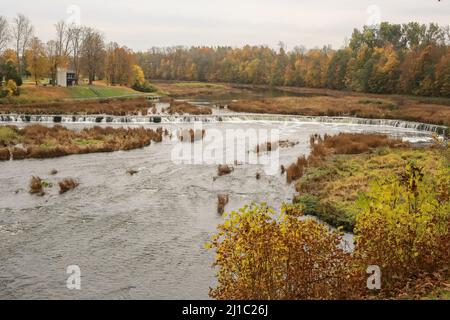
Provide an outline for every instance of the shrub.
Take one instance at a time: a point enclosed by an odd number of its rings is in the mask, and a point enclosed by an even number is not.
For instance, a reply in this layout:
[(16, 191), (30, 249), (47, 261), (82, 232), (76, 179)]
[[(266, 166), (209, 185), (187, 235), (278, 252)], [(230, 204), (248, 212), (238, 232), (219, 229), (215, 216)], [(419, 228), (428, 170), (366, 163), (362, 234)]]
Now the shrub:
[(303, 209), (304, 214), (309, 215), (313, 215), (317, 214), (320, 200), (315, 196), (307, 194), (306, 194), (295, 197), (294, 202), (301, 205)]
[(399, 177), (392, 176), (373, 184), (369, 192), (360, 198), (358, 203), (361, 210), (356, 219), (356, 248), (355, 255), (362, 265), (378, 265), (382, 269), (384, 290), (388, 291), (403, 287), (407, 282), (408, 278), (424, 272), (429, 273), (437, 272), (440, 268), (447, 267), (450, 256), (449, 240), (450, 236), (450, 201), (449, 197), (450, 175), (448, 169), (440, 173), (433, 179), (423, 174), (422, 170), (410, 164)]
[(17, 135), (17, 130), (15, 127), (9, 126), (0, 126), (0, 146), (8, 146), (17, 143), (18, 133)]
[(3, 94), (1, 94), (5, 97), (9, 97), (16, 96), (20, 95), (20, 92), (18, 86), (14, 80), (11, 79), (7, 81), (5, 89), (3, 90)]
[(340, 245), (343, 238), (338, 233), (330, 231), (327, 227), (309, 218), (301, 219), (287, 215), (283, 211), (279, 217), (271, 209), (263, 205), (257, 206), (245, 207), (237, 212), (232, 212), (223, 224), (219, 225), (218, 232), (206, 246), (216, 250), (217, 256), (214, 266), (218, 268), (218, 286), (210, 291), (210, 296), (215, 299), (224, 300), (286, 300), (309, 299), (339, 299), (351, 296), (352, 286), (349, 280), (351, 276), (351, 255), (343, 250)]
[(132, 90), (133, 89), (140, 92), (149, 93), (157, 92), (158, 89), (151, 84), (147, 81), (143, 82), (145, 83), (136, 83), (132, 86)]

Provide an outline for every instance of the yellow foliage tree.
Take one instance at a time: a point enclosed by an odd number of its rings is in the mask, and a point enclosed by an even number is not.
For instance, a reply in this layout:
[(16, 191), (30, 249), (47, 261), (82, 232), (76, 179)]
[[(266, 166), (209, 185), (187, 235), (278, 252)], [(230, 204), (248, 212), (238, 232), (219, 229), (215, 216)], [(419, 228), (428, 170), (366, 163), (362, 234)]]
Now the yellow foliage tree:
[(144, 86), (145, 84), (145, 76), (143, 71), (141, 67), (137, 65), (133, 65), (132, 68), (133, 78), (132, 85)]
[(2, 60), (3, 60), (6, 62), (10, 62), (17, 66), (18, 62), (17, 59), (17, 55), (15, 51), (11, 49), (7, 49), (3, 52), (2, 56)]
[(42, 77), (49, 72), (49, 61), (44, 46), (41, 41), (37, 38), (33, 38), (31, 42), (28, 50), (26, 50), (25, 54), (27, 65), (27, 69), (31, 74), (37, 86)]

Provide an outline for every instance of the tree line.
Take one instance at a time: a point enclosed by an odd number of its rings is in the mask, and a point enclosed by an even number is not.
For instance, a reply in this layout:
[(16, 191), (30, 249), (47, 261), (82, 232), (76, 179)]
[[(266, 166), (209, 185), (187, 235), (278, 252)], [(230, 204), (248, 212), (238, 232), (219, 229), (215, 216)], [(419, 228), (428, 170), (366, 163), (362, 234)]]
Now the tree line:
[(137, 66), (135, 56), (132, 50), (114, 42), (106, 43), (103, 33), (91, 27), (68, 24), (62, 20), (55, 24), (55, 38), (45, 43), (35, 35), (35, 30), (29, 18), (19, 13), (11, 22), (4, 17), (0, 16), (0, 82), (12, 80), (18, 86), (22, 85), (22, 78), (26, 76), (31, 77), (36, 84), (40, 83), (42, 78), (49, 78), (51, 84), (56, 85), (57, 69), (64, 68), (72, 70), (78, 83), (78, 79), (86, 78), (90, 85), (97, 79), (104, 79), (109, 85), (124, 85), (133, 86), (145, 90), (146, 84), (142, 70)]
[(385, 22), (376, 27), (365, 26), (362, 30), (355, 29), (347, 44), (337, 51), (328, 46), (307, 50), (303, 47), (297, 47), (287, 52), (282, 42), (278, 51), (266, 46), (246, 46), (242, 48), (222, 47), (189, 47), (153, 48), (145, 52), (136, 53), (138, 63), (143, 69), (147, 78), (156, 79), (222, 82), (284, 86), (312, 87), (375, 93), (397, 93), (432, 96), (450, 96), (450, 35), (449, 28), (433, 24), (426, 25), (413, 22), (400, 25)]
[(23, 75), (30, 77), (38, 84), (42, 78), (49, 78), (51, 83), (56, 84), (56, 75), (58, 68), (68, 68), (74, 71), (77, 79), (86, 78), (91, 85), (96, 79), (104, 80), (111, 85), (129, 85), (141, 91), (154, 91), (146, 79), (222, 82), (278, 86), (290, 86), (335, 89), (374, 93), (395, 93), (450, 97), (450, 32), (448, 26), (442, 27), (433, 23), (426, 25), (413, 22), (402, 24), (392, 24), (385, 22), (376, 27), (364, 26), (362, 30), (355, 29), (351, 37), (341, 49), (335, 50), (328, 46), (308, 50), (301, 46), (288, 51), (282, 42), (277, 50), (266, 46), (245, 46), (241, 48), (225, 47), (184, 47), (152, 48), (148, 51), (135, 53), (131, 49), (113, 42), (106, 43), (103, 33), (91, 27), (70, 25), (62, 21), (55, 24), (55, 38), (45, 43), (35, 36), (35, 29), (29, 19), (19, 13), (11, 22), (0, 16), (0, 80), (12, 80), (20, 87)]

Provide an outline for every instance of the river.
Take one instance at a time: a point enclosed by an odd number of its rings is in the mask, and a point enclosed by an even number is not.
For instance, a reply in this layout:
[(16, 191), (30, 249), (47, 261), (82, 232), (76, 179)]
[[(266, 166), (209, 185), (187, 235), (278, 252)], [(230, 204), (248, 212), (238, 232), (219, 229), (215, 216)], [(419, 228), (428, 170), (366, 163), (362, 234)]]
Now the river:
[[(143, 149), (126, 152), (78, 155), (55, 159), (0, 162), (0, 299), (208, 299), (208, 289), (216, 284), (212, 266), (214, 255), (202, 247), (223, 220), (217, 213), (217, 194), (227, 194), (231, 197), (226, 211), (236, 210), (246, 204), (265, 201), (277, 208), (285, 201), (291, 201), (294, 191), (280, 174), (266, 174), (262, 165), (246, 163), (237, 166), (231, 175), (213, 179), (217, 174), (217, 164), (184, 164), (173, 161), (174, 140), (166, 139), (163, 143), (155, 144)], [(280, 139), (298, 142), (296, 146), (279, 150), (279, 164), (289, 165), (300, 155), (309, 153), (309, 138), (311, 134), (335, 134), (341, 132), (381, 132), (413, 141), (430, 140), (430, 133), (404, 128), (339, 123), (258, 121), (230, 121), (204, 124), (206, 132), (218, 131), (225, 134), (210, 143), (210, 148), (220, 153), (224, 148), (224, 140), (233, 145), (225, 132), (240, 129), (280, 129)], [(27, 190), (29, 179), (34, 175), (55, 183), (66, 177), (79, 178), (80, 186), (73, 191), (60, 196), (54, 187), (43, 197), (31, 196)], [(78, 265), (81, 271), (81, 290), (68, 290), (66, 286), (66, 268), (70, 265)], [(192, 124), (176, 123), (150, 124), (136, 124), (154, 128), (161, 126), (173, 130), (192, 127)], [(127, 169), (137, 169), (139, 173), (133, 176), (126, 175)], [(94, 124), (65, 124), (72, 127), (79, 128)], [(53, 168), (60, 172), (55, 177), (48, 174)], [(255, 178), (257, 170), (263, 172), (261, 180)], [(124, 124), (109, 124), (117, 127)]]

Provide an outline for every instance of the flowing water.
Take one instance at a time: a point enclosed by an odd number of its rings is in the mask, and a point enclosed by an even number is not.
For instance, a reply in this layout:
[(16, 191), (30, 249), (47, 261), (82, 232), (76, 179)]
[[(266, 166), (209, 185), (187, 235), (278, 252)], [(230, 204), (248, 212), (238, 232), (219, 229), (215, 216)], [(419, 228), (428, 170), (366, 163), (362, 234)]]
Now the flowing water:
[[(202, 247), (223, 220), (217, 213), (217, 194), (227, 194), (231, 197), (226, 211), (236, 210), (246, 204), (265, 201), (277, 208), (285, 201), (290, 201), (294, 193), (293, 187), (288, 185), (280, 174), (271, 175), (263, 174), (261, 180), (256, 180), (256, 171), (265, 169), (260, 165), (245, 163), (236, 167), (231, 175), (213, 179), (217, 174), (217, 164), (183, 164), (172, 161), (175, 143), (167, 138), (163, 143), (155, 144), (143, 149), (126, 152), (78, 155), (55, 159), (0, 162), (0, 299), (208, 299), (208, 288), (215, 285), (212, 254)], [(221, 132), (238, 129), (282, 129), (280, 138), (299, 142), (295, 147), (279, 150), (280, 164), (291, 164), (298, 156), (309, 153), (309, 138), (311, 134), (335, 134), (341, 132), (381, 132), (413, 141), (430, 140), (430, 133), (403, 128), (342, 123), (256, 121), (230, 121), (225, 122), (205, 123), (204, 128), (207, 133), (217, 129)], [(56, 186), (43, 197), (32, 196), (27, 191), (29, 179), (34, 175), (55, 183), (66, 177), (79, 178), (80, 186), (74, 191), (59, 196)], [(71, 291), (66, 288), (66, 268), (70, 265), (79, 265), (82, 275), (81, 291)], [(193, 127), (188, 123), (166, 123), (158, 124), (144, 123), (139, 125), (153, 128), (160, 126), (173, 130)], [(228, 136), (211, 142), (212, 149), (220, 151), (232, 144)], [(127, 169), (136, 169), (140, 172), (132, 177), (126, 174)], [(77, 128), (95, 124), (65, 124)], [(55, 177), (48, 174), (53, 168), (60, 172)], [(126, 124), (107, 124), (117, 126)]]

